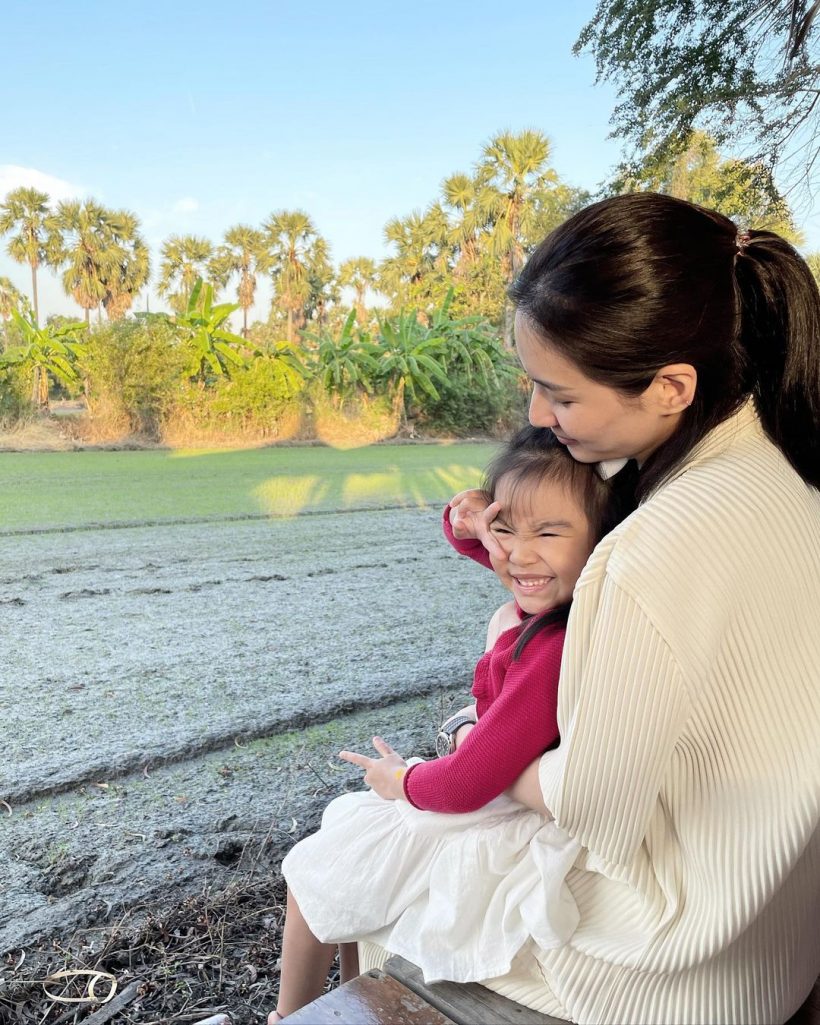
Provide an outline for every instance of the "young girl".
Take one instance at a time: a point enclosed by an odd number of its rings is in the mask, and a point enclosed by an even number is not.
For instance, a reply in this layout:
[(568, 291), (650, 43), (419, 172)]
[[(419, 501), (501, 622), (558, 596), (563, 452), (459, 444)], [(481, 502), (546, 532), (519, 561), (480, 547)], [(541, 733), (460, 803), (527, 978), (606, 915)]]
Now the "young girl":
[[(492, 618), (487, 651), (476, 667), (473, 689), (476, 705), (445, 725), (441, 738), (450, 749), (435, 762), (405, 761), (380, 738), (374, 738), (378, 759), (343, 751), (341, 757), (364, 768), (371, 791), (344, 795), (329, 804), (320, 831), (295, 846), (282, 863), (289, 890), (279, 1003), (269, 1020), (275, 1022), (321, 994), (336, 947), (366, 936), (419, 964), (427, 979), (476, 980), (506, 972), (519, 949), (531, 939), (545, 949), (561, 945), (578, 922), (575, 905), (563, 881), (579, 850), (550, 820), (515, 803), (503, 794), (529, 763), (557, 742), (557, 687), (565, 625), (575, 583), (596, 542), (616, 524), (626, 507), (610, 481), (604, 481), (595, 468), (578, 463), (544, 430), (529, 427), (520, 433), (488, 469), (485, 486), (495, 547), (491, 566), (515, 599)], [(529, 849), (533, 856), (522, 866), (521, 850)]]

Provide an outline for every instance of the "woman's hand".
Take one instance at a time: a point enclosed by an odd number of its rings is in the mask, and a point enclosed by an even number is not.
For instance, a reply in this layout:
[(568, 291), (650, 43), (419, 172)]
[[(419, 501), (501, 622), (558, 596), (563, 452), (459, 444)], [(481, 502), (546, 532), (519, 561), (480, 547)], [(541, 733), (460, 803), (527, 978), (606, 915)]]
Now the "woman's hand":
[(381, 757), (374, 758), (348, 751), (340, 751), (339, 757), (365, 769), (364, 781), (381, 797), (386, 800), (406, 799), (403, 787), (403, 779), (407, 769), (407, 763), (382, 738), (375, 736), (372, 741), (374, 747)]
[(456, 540), (478, 539), (492, 556), (499, 559), (505, 557), (505, 553), (490, 531), (490, 525), (496, 517), (501, 508), (500, 503), (494, 502), (488, 505), (485, 493), (478, 489), (471, 489), (460, 492), (450, 500), (450, 523)]

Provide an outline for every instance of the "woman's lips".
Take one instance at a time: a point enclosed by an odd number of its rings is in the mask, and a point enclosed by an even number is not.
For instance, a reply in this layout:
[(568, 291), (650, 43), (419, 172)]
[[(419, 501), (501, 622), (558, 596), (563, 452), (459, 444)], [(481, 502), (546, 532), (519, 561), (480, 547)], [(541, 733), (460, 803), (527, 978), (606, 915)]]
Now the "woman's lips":
[(560, 435), (553, 431), (555, 437), (560, 443), (565, 445), (572, 444), (577, 444), (577, 440), (573, 438), (568, 438)]

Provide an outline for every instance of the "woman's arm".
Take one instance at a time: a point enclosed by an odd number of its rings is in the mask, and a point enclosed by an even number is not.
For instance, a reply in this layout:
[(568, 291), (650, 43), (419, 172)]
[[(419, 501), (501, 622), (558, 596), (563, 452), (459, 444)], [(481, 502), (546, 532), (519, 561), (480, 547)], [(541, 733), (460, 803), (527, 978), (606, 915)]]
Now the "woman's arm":
[(507, 796), (537, 812), (548, 815), (550, 813), (544, 801), (539, 778), (540, 757), (527, 766), (521, 774), (506, 791)]

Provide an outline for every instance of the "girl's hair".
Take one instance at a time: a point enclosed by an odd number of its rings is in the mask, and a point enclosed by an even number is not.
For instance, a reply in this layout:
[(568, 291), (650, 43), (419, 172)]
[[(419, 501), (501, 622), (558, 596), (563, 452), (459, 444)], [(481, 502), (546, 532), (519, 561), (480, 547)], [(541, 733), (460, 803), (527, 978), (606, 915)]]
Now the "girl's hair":
[(820, 487), (817, 439), (820, 428), (820, 291), (807, 265), (790, 244), (769, 230), (738, 234), (735, 224), (720, 214), (662, 194), (640, 193), (613, 197), (585, 208), (556, 229), (538, 246), (509, 292), (519, 311), (546, 342), (572, 361), (586, 376), (632, 397), (643, 393), (663, 365), (688, 362), (698, 371), (696, 394), (673, 435), (642, 466), (638, 491), (642, 498), (669, 475), (698, 441), (753, 396), (764, 429), (805, 481)]
[[(486, 469), (482, 488), (489, 502), (493, 502), (502, 477), (510, 488), (512, 500), (522, 487), (531, 488), (548, 481), (561, 485), (572, 494), (586, 515), (594, 545), (635, 508), (634, 486), (635, 476), (628, 467), (606, 481), (600, 476), (595, 464), (578, 463), (556, 439), (552, 431), (546, 428), (527, 426), (518, 432)], [(519, 638), (512, 658), (517, 659), (527, 642), (540, 630), (554, 623), (566, 621), (570, 605), (566, 603), (535, 617)]]

